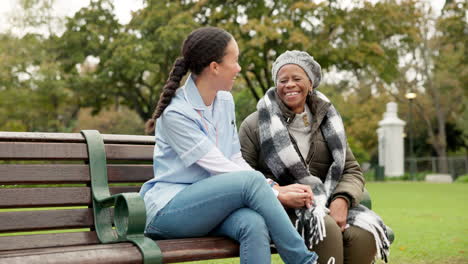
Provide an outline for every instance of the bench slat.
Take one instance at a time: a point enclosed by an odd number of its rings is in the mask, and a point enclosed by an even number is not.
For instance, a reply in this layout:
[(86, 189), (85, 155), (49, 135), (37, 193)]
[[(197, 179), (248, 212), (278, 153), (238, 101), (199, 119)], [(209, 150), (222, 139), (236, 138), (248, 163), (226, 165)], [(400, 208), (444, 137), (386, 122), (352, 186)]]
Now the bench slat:
[(142, 263), (142, 258), (138, 248), (130, 243), (120, 243), (116, 244), (107, 244), (88, 246), (80, 246), (53, 248), (49, 248), (29, 250), (20, 250), (15, 252), (0, 254), (0, 264), (18, 264), (31, 263), (38, 264), (61, 263), (73, 264), (96, 263), (103, 264), (126, 263), (124, 264)]
[(105, 147), (107, 160), (126, 160), (149, 161), (153, 162), (154, 145), (144, 145), (140, 146), (134, 145), (124, 145), (110, 144), (106, 144)]
[[(12, 251), (0, 251), (0, 263), (20, 263), (14, 261), (24, 261), (21, 263), (54, 263), (58, 262), (75, 263), (141, 263), (141, 256), (137, 247), (129, 243), (119, 243), (117, 244), (104, 244), (89, 246), (77, 246), (37, 249), (32, 249)], [(238, 256), (239, 252), (239, 245), (232, 240), (221, 237), (206, 237), (202, 238), (196, 238), (165, 240), (156, 241), (163, 252), (163, 263), (172, 263), (205, 259), (225, 258)], [(28, 240), (27, 235), (20, 238), (11, 237), (10, 239), (16, 242), (20, 241), (24, 244), (34, 245), (35, 244), (32, 240), (50, 241), (48, 247), (53, 246), (53, 241), (63, 241), (78, 242), (79, 240), (92, 239), (94, 232), (85, 232), (89, 234), (72, 233), (48, 235), (35, 235)], [(0, 236), (0, 245), (7, 242)], [(73, 239), (67, 239), (67, 236), (73, 237)], [(18, 249), (9, 247), (9, 250)]]
[[(85, 183), (90, 182), (89, 171), (88, 165), (72, 164), (43, 164), (39, 165), (33, 164), (0, 164), (0, 184), (49, 184), (60, 183), (64, 184), (71, 183)], [(143, 182), (153, 178), (153, 169), (152, 165), (119, 165), (115, 164), (107, 166), (109, 182)]]
[[(91, 191), (89, 187), (56, 187), (54, 188), (0, 188), (0, 208), (31, 207), (60, 206), (70, 206), (91, 205)], [(117, 187), (110, 187), (111, 194), (126, 192), (138, 192), (141, 187), (135, 186), (119, 186)]]
[(0, 236), (0, 257), (3, 251), (25, 249), (32, 249), (50, 247), (71, 246), (82, 245), (95, 244), (99, 244), (99, 241), (95, 232), (93, 231), (86, 232), (72, 232), (62, 233), (40, 234), (29, 235), (9, 236)]
[[(85, 141), (84, 137), (79, 133), (59, 133), (17, 132), (0, 132), (0, 141), (30, 142), (73, 142), (84, 143)], [(135, 144), (139, 144), (154, 145), (155, 141), (154, 136), (127, 135), (107, 134), (101, 134), (105, 143), (114, 143)]]
[(226, 258), (235, 257), (239, 257), (239, 244), (233, 240), (223, 237), (206, 237), (202, 238), (188, 238), (182, 239), (158, 240), (157, 242), (163, 253), (163, 263), (174, 263), (190, 261)]
[[(0, 142), (0, 159), (9, 160), (87, 160), (87, 153), (86, 144), (82, 143), (36, 143), (14, 142)], [(107, 144), (105, 147), (108, 160), (133, 160), (152, 161), (154, 146), (150, 145), (135, 145), (113, 144)]]
[(82, 208), (84, 209), (49, 210), (39, 211), (26, 211), (4, 212), (0, 212), (0, 232), (14, 232), (31, 231), (51, 229), (89, 228), (94, 225), (92, 209)]

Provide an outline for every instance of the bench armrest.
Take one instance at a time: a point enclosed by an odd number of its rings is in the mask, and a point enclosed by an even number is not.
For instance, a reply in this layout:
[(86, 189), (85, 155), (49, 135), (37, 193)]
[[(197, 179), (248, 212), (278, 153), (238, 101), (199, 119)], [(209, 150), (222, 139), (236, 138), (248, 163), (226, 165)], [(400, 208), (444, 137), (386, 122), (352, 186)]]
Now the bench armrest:
[[(146, 212), (144, 202), (139, 193), (122, 193), (111, 196), (108, 185), (106, 156), (104, 142), (99, 132), (95, 130), (82, 130), (81, 132), (85, 139), (87, 144), (91, 182), (94, 217), (94, 222), (97, 235), (101, 243), (114, 243), (126, 241), (130, 241), (137, 245), (143, 256), (143, 262), (157, 264), (162, 263), (162, 256), (161, 251), (156, 242), (144, 236), (144, 232), (146, 221)], [(114, 221), (112, 221), (111, 214), (111, 207), (114, 206)], [(116, 228), (114, 230), (111, 223), (114, 222)]]
[(361, 201), (360, 204), (361, 204), (368, 208), (368, 209), (372, 209), (372, 203), (370, 195), (367, 189), (365, 188), (364, 188)]

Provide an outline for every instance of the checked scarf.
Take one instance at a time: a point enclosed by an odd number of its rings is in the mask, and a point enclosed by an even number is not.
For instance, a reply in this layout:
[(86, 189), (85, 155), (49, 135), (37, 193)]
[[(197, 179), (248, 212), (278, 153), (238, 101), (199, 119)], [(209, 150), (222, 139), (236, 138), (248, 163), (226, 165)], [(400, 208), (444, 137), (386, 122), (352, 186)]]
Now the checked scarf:
[[(333, 158), (333, 162), (328, 171), (324, 183), (316, 176), (310, 174), (309, 170), (302, 160), (294, 147), (287, 129), (286, 121), (278, 104), (276, 95), (275, 88), (270, 88), (259, 102), (257, 108), (259, 115), (259, 132), (261, 148), (265, 156), (265, 163), (277, 179), (285, 179), (302, 184), (306, 184), (310, 186), (314, 195), (314, 205), (310, 208), (296, 209), (297, 220), (295, 226), (298, 231), (304, 239), (309, 248), (321, 241), (326, 237), (324, 218), (329, 211), (327, 207), (332, 194), (340, 180), (343, 173), (346, 157), (347, 142), (342, 119), (332, 104), (330, 106), (320, 128)], [(374, 212), (362, 205), (358, 205), (349, 209), (347, 223), (364, 229), (372, 233), (375, 239), (377, 251), (377, 257), (383, 259), (386, 263), (389, 252), (389, 242), (387, 234), (387, 228), (380, 217)], [(313, 92), (324, 101), (329, 102), (328, 98), (318, 91)]]

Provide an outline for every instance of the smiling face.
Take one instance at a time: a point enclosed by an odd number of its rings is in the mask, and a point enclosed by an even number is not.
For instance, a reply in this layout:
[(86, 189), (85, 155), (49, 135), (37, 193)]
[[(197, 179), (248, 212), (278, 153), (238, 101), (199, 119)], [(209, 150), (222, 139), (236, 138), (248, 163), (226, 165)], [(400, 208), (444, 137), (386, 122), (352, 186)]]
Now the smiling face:
[(310, 90), (312, 92), (312, 83), (303, 69), (297, 65), (293, 64), (286, 64), (278, 71), (277, 78), (277, 85), (276, 89), (279, 96), (283, 103), (290, 108), (293, 112), (298, 113), (303, 113), (307, 96)]
[(238, 74), (242, 70), (238, 62), (239, 53), (239, 49), (237, 44), (235, 40), (231, 38), (231, 40), (226, 47), (225, 54), (222, 59), (222, 62), (218, 64), (219, 68), (218, 69), (218, 73), (219, 73), (217, 77), (219, 81), (220, 85), (220, 90), (229, 91), (232, 89), (235, 80)]

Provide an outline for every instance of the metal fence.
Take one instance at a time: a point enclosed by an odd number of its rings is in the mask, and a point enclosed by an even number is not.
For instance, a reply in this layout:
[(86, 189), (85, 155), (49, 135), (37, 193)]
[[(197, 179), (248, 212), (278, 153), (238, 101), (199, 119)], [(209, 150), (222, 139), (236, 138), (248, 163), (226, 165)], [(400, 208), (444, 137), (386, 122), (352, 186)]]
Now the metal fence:
[[(435, 157), (420, 157), (416, 158), (409, 158), (405, 159), (405, 172), (409, 174), (411, 173), (411, 165), (414, 166), (414, 173), (421, 173), (425, 172), (430, 173), (441, 173), (439, 162), (441, 158)], [(448, 173), (453, 176), (451, 177), (455, 180), (458, 176), (468, 174), (468, 156), (458, 156), (456, 157), (447, 157), (446, 160), (448, 169)]]

